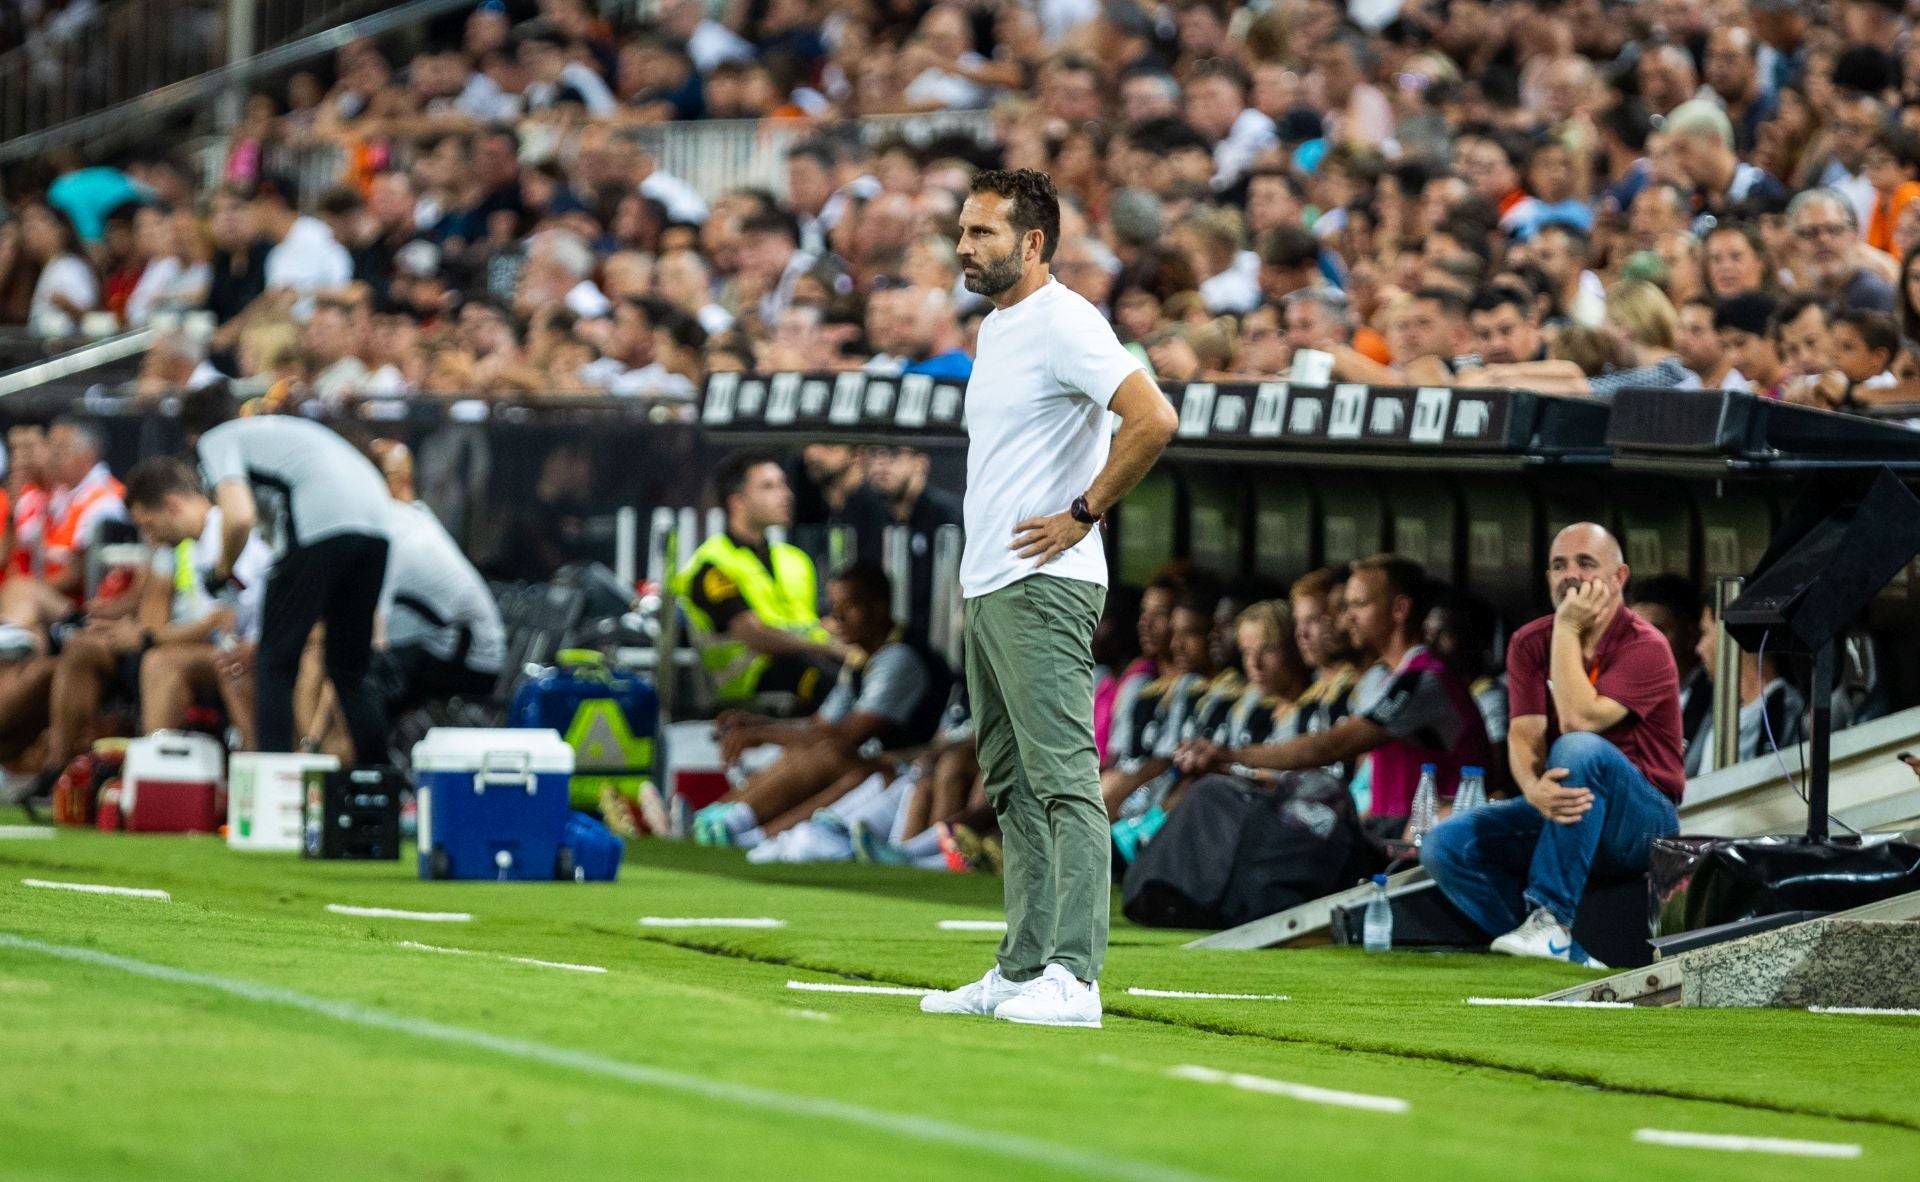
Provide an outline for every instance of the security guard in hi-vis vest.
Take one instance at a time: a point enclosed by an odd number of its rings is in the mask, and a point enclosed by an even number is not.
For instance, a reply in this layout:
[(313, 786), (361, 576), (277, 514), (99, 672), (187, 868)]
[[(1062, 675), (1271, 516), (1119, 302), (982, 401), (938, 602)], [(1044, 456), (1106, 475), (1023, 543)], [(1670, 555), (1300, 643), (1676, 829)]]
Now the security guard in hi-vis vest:
[(791, 524), (793, 496), (779, 462), (767, 453), (737, 453), (721, 463), (714, 473), (715, 497), (727, 514), (727, 531), (708, 539), (674, 580), (674, 590), (694, 631), (703, 660), (722, 703), (735, 704), (772, 695), (791, 695), (795, 710), (811, 711), (826, 694), (849, 650), (826, 632), (818, 618), (816, 574), (811, 559), (797, 547), (768, 541), (767, 530)]

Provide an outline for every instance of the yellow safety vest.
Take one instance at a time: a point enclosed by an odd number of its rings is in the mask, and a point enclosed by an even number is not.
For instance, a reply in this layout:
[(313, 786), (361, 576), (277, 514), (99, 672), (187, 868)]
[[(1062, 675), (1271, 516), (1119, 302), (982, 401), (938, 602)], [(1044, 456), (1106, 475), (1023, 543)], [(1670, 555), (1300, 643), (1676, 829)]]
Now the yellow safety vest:
[(819, 622), (816, 606), (816, 573), (811, 559), (801, 549), (785, 544), (770, 545), (771, 572), (753, 550), (737, 545), (724, 531), (708, 539), (696, 551), (689, 565), (673, 577), (672, 588), (690, 624), (705, 667), (713, 678), (719, 699), (734, 702), (751, 697), (771, 659), (718, 632), (711, 617), (690, 598), (694, 574), (704, 566), (712, 566), (703, 579), (716, 579), (721, 585), (708, 589), (708, 598), (717, 598), (737, 587), (748, 608), (765, 625), (822, 643), (830, 638)]

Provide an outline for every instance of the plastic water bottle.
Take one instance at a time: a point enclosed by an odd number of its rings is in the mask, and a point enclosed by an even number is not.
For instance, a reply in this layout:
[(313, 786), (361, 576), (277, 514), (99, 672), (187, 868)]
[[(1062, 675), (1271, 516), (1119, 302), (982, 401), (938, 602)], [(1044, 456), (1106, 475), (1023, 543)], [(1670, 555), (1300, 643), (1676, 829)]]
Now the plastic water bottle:
[(1433, 764), (1423, 764), (1411, 808), (1409, 831), (1409, 841), (1417, 848), (1423, 845), (1425, 836), (1434, 828), (1437, 817), (1437, 767)]
[(1462, 770), (1452, 809), (1452, 815), (1457, 816), (1487, 803), (1484, 780), (1484, 769), (1476, 766), (1464, 766)]
[(1377, 874), (1372, 877), (1373, 888), (1363, 915), (1363, 948), (1367, 953), (1387, 952), (1392, 950), (1392, 917), (1391, 906), (1386, 887), (1388, 877), (1384, 874)]

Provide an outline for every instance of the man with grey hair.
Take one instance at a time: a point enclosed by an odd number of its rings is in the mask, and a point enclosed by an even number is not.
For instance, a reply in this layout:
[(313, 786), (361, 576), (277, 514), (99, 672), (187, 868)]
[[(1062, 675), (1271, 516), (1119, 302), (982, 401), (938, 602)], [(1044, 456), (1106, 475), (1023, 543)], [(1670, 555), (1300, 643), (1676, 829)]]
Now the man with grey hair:
[(1665, 127), (1680, 168), (1696, 192), (1695, 206), (1702, 211), (1694, 223), (1694, 233), (1702, 235), (1737, 207), (1746, 204), (1777, 203), (1788, 195), (1784, 185), (1760, 168), (1736, 156), (1736, 131), (1726, 111), (1708, 99), (1695, 99), (1681, 104), (1668, 117)]
[(1841, 193), (1820, 187), (1799, 193), (1788, 206), (1787, 219), (1796, 244), (1793, 270), (1807, 289), (1838, 300), (1849, 309), (1890, 313), (1894, 305), (1894, 291), (1891, 285), (1863, 265), (1861, 252), (1868, 249), (1861, 240), (1853, 206)]
[(531, 239), (515, 302), (524, 313), (545, 304), (561, 303), (582, 319), (597, 319), (611, 314), (613, 304), (592, 280), (595, 259), (591, 248), (580, 235), (570, 230), (550, 229), (538, 232)]
[(1053, 268), (1062, 282), (1101, 311), (1102, 315), (1111, 318), (1111, 299), (1115, 279), (1120, 269), (1119, 259), (1099, 239), (1087, 234), (1062, 241), (1056, 252)]
[(1282, 302), (1286, 342), (1292, 350), (1309, 349), (1332, 353), (1336, 347), (1348, 343), (1352, 328), (1349, 301), (1339, 289), (1328, 286), (1310, 286), (1289, 293)]

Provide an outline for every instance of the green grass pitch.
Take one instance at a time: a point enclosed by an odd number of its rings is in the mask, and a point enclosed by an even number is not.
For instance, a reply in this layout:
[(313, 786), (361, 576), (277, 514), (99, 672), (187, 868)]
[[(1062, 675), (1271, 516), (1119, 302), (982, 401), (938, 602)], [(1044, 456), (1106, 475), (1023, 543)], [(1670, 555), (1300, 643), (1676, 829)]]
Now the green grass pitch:
[[(990, 966), (994, 934), (939, 930), (940, 919), (998, 919), (998, 881), (861, 867), (748, 867), (737, 853), (635, 842), (618, 885), (420, 883), (403, 864), (325, 863), (231, 852), (215, 839), (61, 833), (51, 840), (0, 840), (0, 1180), (46, 1180), (919, 1179), (1338, 1179), (1406, 1175), (1435, 1179), (1916, 1179), (1920, 1167), (1920, 1019), (1764, 1011), (1566, 1010), (1467, 1007), (1467, 996), (1526, 997), (1584, 978), (1582, 970), (1481, 956), (1367, 955), (1344, 949), (1249, 953), (1185, 952), (1185, 934), (1140, 930), (1115, 917), (1103, 1030), (1056, 1030), (919, 1014), (914, 997), (792, 991), (788, 981), (927, 987), (958, 985)], [(1638, 1144), (1639, 1128), (1859, 1145), (1856, 1159), (1791, 1157)], [(1407, 1102), (1406, 1112), (1349, 1107), (1179, 1077), (1182, 1066)], [(642, 928), (641, 916), (766, 916), (786, 921), (777, 929)], [(327, 903), (473, 913), (468, 924), (357, 918), (327, 912)], [(25, 888), (24, 877), (165, 889), (171, 902)], [(1288, 995), (1288, 1001), (1167, 1000), (1127, 994), (1127, 988)], [(604, 967), (604, 974), (567, 971), (511, 958)]]

